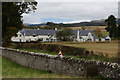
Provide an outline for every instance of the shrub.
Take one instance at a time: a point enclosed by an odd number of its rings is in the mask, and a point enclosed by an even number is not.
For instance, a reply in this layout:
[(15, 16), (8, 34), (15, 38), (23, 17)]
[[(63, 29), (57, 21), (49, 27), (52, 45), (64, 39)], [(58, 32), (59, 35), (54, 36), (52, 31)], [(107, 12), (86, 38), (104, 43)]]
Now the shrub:
[[(68, 46), (59, 45), (53, 44), (48, 44), (34, 43), (17, 43), (16, 46), (17, 44), (17, 48), (21, 48), (32, 49), (40, 50), (44, 50), (52, 52), (59, 52), (61, 50), (63, 54), (68, 55), (81, 56), (85, 55), (85, 48), (79, 48)], [(18, 47), (18, 45), (19, 45), (19, 46)]]

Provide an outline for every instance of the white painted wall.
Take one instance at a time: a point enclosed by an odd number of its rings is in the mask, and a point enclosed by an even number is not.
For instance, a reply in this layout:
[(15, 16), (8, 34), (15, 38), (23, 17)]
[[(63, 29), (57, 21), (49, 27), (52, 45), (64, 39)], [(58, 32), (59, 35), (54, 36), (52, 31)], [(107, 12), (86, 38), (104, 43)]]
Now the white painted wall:
[[(53, 35), (47, 36), (49, 35), (40, 35), (33, 37), (35, 36), (25, 36), (25, 34), (23, 35), (19, 32), (16, 34), (19, 36), (15, 37), (14, 36), (10, 39), (14, 42), (24, 42), (37, 41), (39, 39), (43, 39), (42, 43), (43, 42), (53, 42), (57, 41), (56, 35), (55, 34)], [(79, 42), (89, 41), (87, 40), (90, 39), (92, 40), (90, 41), (98, 41), (100, 40), (98, 39), (93, 40), (95, 39), (94, 38), (91, 33), (87, 33), (89, 34), (86, 36), (82, 36), (81, 35), (82, 39), (80, 39), (79, 32), (78, 30), (77, 34), (77, 38), (75, 40)]]
[(25, 33), (23, 36), (22, 34), (18, 32), (17, 35), (19, 36), (16, 37), (14, 36), (10, 39), (14, 42), (25, 42), (29, 41), (27, 42), (33, 41), (37, 41), (39, 39), (43, 39), (42, 43), (43, 42), (54, 41), (57, 41), (57, 37), (56, 39), (55, 35), (51, 36), (45, 35), (40, 35), (33, 37), (35, 36), (25, 36)]
[[(79, 36), (79, 29), (77, 32), (77, 36), (76, 41), (81, 42), (88, 41), (88, 39), (91, 39), (91, 41), (94, 41), (94, 38), (90, 32), (89, 32), (87, 36)], [(82, 37), (82, 39), (79, 38)]]

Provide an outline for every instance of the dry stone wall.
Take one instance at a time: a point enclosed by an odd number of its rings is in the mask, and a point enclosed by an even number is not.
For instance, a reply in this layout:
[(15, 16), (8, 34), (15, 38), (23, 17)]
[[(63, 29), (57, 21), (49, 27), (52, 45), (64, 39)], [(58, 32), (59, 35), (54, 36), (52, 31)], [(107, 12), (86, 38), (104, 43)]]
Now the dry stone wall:
[(93, 76), (97, 75), (102, 76), (106, 78), (119, 78), (119, 74), (118, 70), (120, 69), (120, 65), (116, 63), (105, 62), (89, 60), (79, 59), (75, 59), (68, 57), (58, 57), (55, 55), (50, 55), (42, 53), (37, 53), (25, 51), (23, 51), (16, 49), (5, 48), (1, 48), (2, 50), (2, 56), (12, 60), (13, 61), (19, 63), (20, 65), (28, 67), (37, 69), (46, 71), (50, 71), (54, 73), (58, 73), (63, 74), (74, 76)]

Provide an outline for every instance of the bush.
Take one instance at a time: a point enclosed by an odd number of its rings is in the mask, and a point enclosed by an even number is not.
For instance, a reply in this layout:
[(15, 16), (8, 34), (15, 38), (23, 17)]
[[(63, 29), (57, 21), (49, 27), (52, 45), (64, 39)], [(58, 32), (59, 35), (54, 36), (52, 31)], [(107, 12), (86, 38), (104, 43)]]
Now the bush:
[[(17, 47), (17, 48), (21, 48), (32, 49), (40, 50), (44, 50), (52, 52), (59, 52), (61, 50), (63, 54), (68, 55), (81, 56), (85, 55), (86, 50), (84, 49), (86, 48), (79, 48), (68, 46), (59, 45), (53, 44), (48, 44), (34, 43), (16, 43)], [(18, 47), (18, 45), (19, 45), (19, 46)]]

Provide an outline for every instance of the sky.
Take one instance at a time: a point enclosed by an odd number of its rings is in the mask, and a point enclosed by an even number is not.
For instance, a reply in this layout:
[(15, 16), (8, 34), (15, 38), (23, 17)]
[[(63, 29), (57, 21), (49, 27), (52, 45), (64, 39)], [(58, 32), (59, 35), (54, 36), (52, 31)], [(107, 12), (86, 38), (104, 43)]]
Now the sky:
[(86, 0), (68, 0), (70, 1), (66, 0), (39, 0), (39, 1), (37, 0), (38, 4), (37, 6), (37, 10), (33, 13), (32, 11), (30, 14), (23, 14), (23, 21), (24, 23), (37, 24), (49, 22), (60, 23), (75, 23), (85, 21), (97, 20), (104, 19), (108, 18), (108, 16), (113, 15), (116, 17), (118, 17), (118, 1), (120, 0), (105, 0), (107, 1), (101, 0), (88, 0), (90, 1)]

